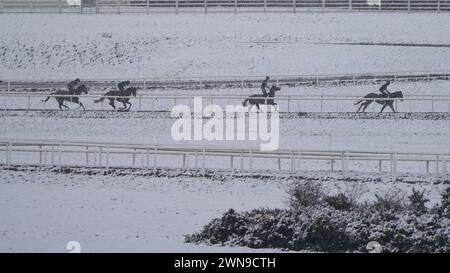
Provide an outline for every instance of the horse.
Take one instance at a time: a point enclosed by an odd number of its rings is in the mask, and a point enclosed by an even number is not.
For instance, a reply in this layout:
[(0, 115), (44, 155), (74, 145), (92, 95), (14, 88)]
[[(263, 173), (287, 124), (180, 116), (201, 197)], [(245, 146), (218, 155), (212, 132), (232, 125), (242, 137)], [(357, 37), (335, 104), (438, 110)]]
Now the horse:
[[(104, 94), (100, 99), (94, 100), (94, 103), (98, 103), (103, 101), (107, 97), (109, 101), (109, 105), (110, 105), (115, 109), (116, 109), (115, 104), (115, 100), (119, 101), (117, 102), (122, 102), (124, 107), (123, 108), (119, 108), (119, 110), (128, 110), (130, 109), (132, 105), (129, 101), (129, 100), (132, 94), (135, 98), (136, 97), (137, 89), (139, 88), (135, 87), (130, 87), (123, 91), (117, 90), (112, 90)], [(127, 109), (127, 104), (129, 105)]]
[[(403, 95), (402, 91), (395, 91), (397, 92), (393, 92), (388, 95), (383, 95), (375, 93), (371, 93), (367, 94), (364, 98), (367, 98), (367, 100), (361, 100), (354, 104), (355, 105), (361, 104), (359, 106), (359, 107), (356, 112), (360, 112), (361, 108), (364, 107), (361, 112), (365, 112), (366, 108), (374, 101), (379, 104), (383, 105), (383, 106), (381, 110), (382, 113), (386, 106), (390, 107), (394, 113), (396, 112), (393, 106), (394, 100), (395, 99), (400, 98), (402, 102)], [(375, 100), (379, 98), (385, 99), (383, 100)], [(393, 99), (391, 100), (385, 100), (387, 99)]]
[[(79, 101), (79, 97), (78, 96), (82, 94), (80, 93), (88, 94), (88, 90), (86, 86), (82, 84), (74, 90), (73, 94), (69, 91), (62, 90), (51, 93), (49, 94), (52, 95), (62, 95), (61, 97), (59, 96), (54, 96), (54, 97), (58, 103), (60, 111), (61, 110), (63, 110), (62, 107), (65, 107), (66, 109), (70, 109), (68, 106), (64, 105), (64, 101), (75, 103), (79, 105), (77, 108), (78, 110), (81, 106), (85, 111), (85, 108), (83, 104)], [(45, 100), (41, 100), (46, 103), (51, 97), (52, 96), (48, 96)]]
[(256, 105), (258, 110), (260, 110), (259, 106), (260, 104), (271, 105), (277, 105), (274, 101), (275, 93), (276, 91), (280, 91), (281, 89), (280, 87), (273, 85), (272, 85), (270, 89), (267, 97), (264, 96), (260, 94), (255, 94), (250, 96), (242, 102), (243, 107), (247, 106), (247, 102), (251, 105)]

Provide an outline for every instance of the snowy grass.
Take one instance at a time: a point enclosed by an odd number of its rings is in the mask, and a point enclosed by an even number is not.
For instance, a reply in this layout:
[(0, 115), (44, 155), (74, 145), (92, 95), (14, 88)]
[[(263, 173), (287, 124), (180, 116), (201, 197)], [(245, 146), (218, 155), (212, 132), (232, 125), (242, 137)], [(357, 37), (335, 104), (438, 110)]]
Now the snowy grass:
[[(449, 39), (445, 34), (450, 21), (447, 14), (427, 14), (413, 13), (409, 14), (387, 13), (310, 13), (286, 14), (243, 14), (198, 14), (106, 15), (15, 15), (5, 14), (0, 17), (0, 78), (15, 79), (65, 79), (76, 78), (174, 77), (285, 74), (314, 74), (433, 70), (448, 70), (450, 48), (443, 47), (371, 46), (325, 44), (335, 42), (379, 42), (449, 44)], [(112, 34), (111, 38), (102, 38), (104, 33)]]

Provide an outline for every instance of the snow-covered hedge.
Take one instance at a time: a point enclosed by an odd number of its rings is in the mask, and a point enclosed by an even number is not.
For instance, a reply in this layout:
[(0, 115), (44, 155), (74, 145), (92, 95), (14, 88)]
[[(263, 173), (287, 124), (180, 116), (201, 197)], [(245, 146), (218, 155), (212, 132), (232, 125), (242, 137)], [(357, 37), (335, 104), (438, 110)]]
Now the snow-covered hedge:
[(311, 183), (300, 183), (290, 191), (290, 207), (286, 209), (257, 209), (247, 212), (239, 213), (232, 209), (228, 211), (220, 218), (214, 219), (209, 223), (198, 233), (186, 236), (186, 242), (243, 246), (255, 248), (279, 248), (293, 250), (302, 250), (340, 252), (355, 251), (366, 252), (368, 242), (375, 241), (382, 245), (383, 252), (450, 252), (450, 188), (443, 192), (441, 198), (441, 203), (432, 208), (427, 208), (424, 204), (428, 201), (421, 192), (414, 191), (407, 199), (396, 193), (391, 192), (381, 196), (377, 196), (374, 202), (356, 203), (343, 193), (333, 196), (326, 195), (320, 187)]

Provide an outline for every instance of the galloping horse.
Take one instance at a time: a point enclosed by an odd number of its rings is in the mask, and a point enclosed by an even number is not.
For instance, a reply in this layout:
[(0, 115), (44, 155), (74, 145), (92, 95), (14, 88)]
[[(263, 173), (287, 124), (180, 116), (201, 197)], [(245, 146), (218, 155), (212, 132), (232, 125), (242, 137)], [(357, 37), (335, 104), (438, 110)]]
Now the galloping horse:
[[(382, 113), (386, 106), (388, 106), (393, 110), (391, 111), (395, 112), (395, 110), (393, 106), (394, 100), (398, 98), (402, 99), (403, 95), (402, 91), (397, 91), (392, 93), (388, 96), (375, 93), (371, 93), (367, 94), (364, 98), (368, 99), (366, 100), (361, 100), (354, 104), (355, 105), (356, 105), (360, 104), (358, 109), (357, 112), (361, 112), (360, 111), (363, 107), (362, 112), (365, 112), (366, 108), (374, 101), (379, 104), (383, 105), (383, 106), (381, 110)], [(376, 100), (380, 98), (384, 100)], [(388, 100), (388, 99), (392, 99), (393, 100)]]
[(247, 102), (251, 105), (256, 105), (258, 110), (260, 110), (259, 106), (260, 104), (271, 105), (277, 105), (274, 101), (275, 93), (276, 91), (280, 91), (281, 89), (280, 87), (273, 85), (272, 85), (270, 89), (267, 97), (264, 96), (260, 94), (251, 95), (246, 99), (242, 103), (244, 107), (247, 106)]
[[(100, 99), (94, 100), (94, 103), (98, 103), (102, 101), (106, 98), (109, 100), (109, 105), (111, 105), (115, 110), (116, 108), (114, 103), (116, 99), (118, 102), (122, 102), (124, 107), (118, 109), (123, 110), (128, 110), (130, 109), (132, 105), (129, 101), (129, 100), (132, 94), (135, 98), (136, 97), (137, 89), (139, 88), (135, 87), (130, 87), (123, 91), (113, 90), (112, 90), (104, 94)], [(127, 109), (127, 104), (129, 105)]]
[[(61, 97), (59, 96), (54, 96), (59, 105), (59, 109), (63, 111), (62, 107), (65, 107), (66, 109), (70, 109), (68, 106), (64, 105), (64, 101), (75, 103), (79, 105), (77, 108), (78, 110), (81, 106), (85, 111), (85, 108), (83, 104), (79, 101), (79, 97), (77, 97), (83, 93), (87, 95), (88, 91), (87, 87), (83, 84), (79, 86), (79, 87), (75, 89), (73, 93), (69, 91), (62, 90), (51, 93), (49, 94), (52, 95), (62, 95)], [(52, 97), (50, 96), (43, 100), (43, 102), (46, 102)]]

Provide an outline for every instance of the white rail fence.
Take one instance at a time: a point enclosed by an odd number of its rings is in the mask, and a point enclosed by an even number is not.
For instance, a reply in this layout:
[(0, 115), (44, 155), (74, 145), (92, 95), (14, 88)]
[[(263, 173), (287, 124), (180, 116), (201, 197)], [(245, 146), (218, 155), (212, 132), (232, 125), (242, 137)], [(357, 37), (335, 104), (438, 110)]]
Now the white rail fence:
[[(341, 171), (344, 175), (351, 171), (351, 163), (369, 162), (372, 166), (371, 171), (380, 172), (390, 172), (395, 181), (400, 163), (414, 163), (422, 165), (422, 169), (417, 166), (413, 168), (416, 173), (433, 173), (438, 176), (447, 174), (447, 163), (450, 159), (450, 153), (393, 152), (384, 152), (339, 150), (283, 150), (268, 152), (245, 148), (230, 148), (223, 146), (190, 146), (176, 145), (172, 146), (156, 145), (83, 142), (0, 139), (0, 152), (4, 157), (3, 163), (7, 166), (14, 165), (62, 166), (93, 167), (107, 168), (116, 167), (151, 169), (164, 168), (201, 169), (204, 173), (206, 169), (220, 169), (254, 171), (263, 169), (294, 173), (303, 170), (307, 170), (312, 166), (317, 167), (316, 162), (328, 162), (331, 171)], [(315, 164), (306, 164), (311, 161)], [(265, 161), (264, 165), (261, 160)]]
[[(399, 112), (419, 112), (450, 113), (450, 95), (435, 95), (431, 96), (423, 95), (419, 95), (407, 96), (403, 98), (368, 99), (358, 96), (342, 96), (319, 95), (314, 96), (308, 95), (281, 95), (273, 98), (280, 112), (352, 112), (356, 111), (357, 107), (355, 103), (361, 100), (366, 100), (393, 101), (394, 109)], [(176, 105), (182, 104), (187, 105), (193, 109), (195, 98), (201, 98), (203, 105), (210, 104), (215, 104), (220, 106), (233, 105), (241, 105), (244, 100), (248, 98), (248, 95), (216, 95), (194, 94), (185, 95), (177, 94), (153, 95), (138, 95), (135, 97), (130, 97), (130, 102), (134, 105), (131, 111), (169, 111)], [(0, 109), (5, 111), (12, 110), (37, 111), (42, 110), (56, 110), (58, 104), (52, 100), (45, 102), (43, 100), (48, 97), (52, 98), (59, 97), (74, 97), (70, 95), (53, 95), (46, 93), (31, 92), (11, 93), (4, 92), (0, 94), (3, 104)], [(78, 96), (80, 100), (85, 106), (87, 110), (94, 110), (103, 111), (107, 110), (116, 111), (120, 110), (117, 106), (121, 107), (116, 100), (116, 110), (109, 106), (106, 99), (98, 104), (94, 104), (93, 100), (103, 97), (116, 99), (120, 97), (110, 96), (104, 96), (99, 93)], [(382, 105), (375, 109), (379, 111)], [(388, 107), (385, 112), (391, 111)], [(66, 102), (65, 105), (71, 105)]]
[(450, 0), (382, 0), (378, 1), (358, 0), (81, 0), (81, 5), (68, 5), (66, 0), (0, 0), (0, 12), (49, 12), (92, 13), (149, 13), (161, 11), (168, 12), (190, 12), (194, 11), (207, 13), (217, 11), (237, 12), (244, 11), (271, 12), (269, 11), (300, 12), (323, 11), (395, 11), (416, 12), (421, 11), (444, 12), (450, 11)]
[[(412, 71), (390, 72), (381, 72), (342, 74), (302, 75), (271, 75), (271, 82), (278, 85), (291, 86), (311, 84), (346, 84), (375, 83), (388, 80), (395, 82), (422, 81), (445, 80), (450, 80), (450, 71), (440, 70), (442, 71)], [(212, 77), (194, 77), (164, 78), (138, 78), (116, 79), (81, 79), (83, 83), (94, 88), (108, 87), (115, 86), (119, 81), (126, 80), (130, 80), (132, 86), (138, 86), (144, 90), (150, 89), (173, 88), (219, 88), (224, 87), (229, 88), (233, 87), (240, 88), (245, 88), (258, 87), (266, 76), (266, 75), (259, 76), (234, 76)], [(68, 82), (73, 79), (61, 81), (49, 80), (34, 80), (18, 79), (14, 80), (0, 79), (0, 90), (9, 92), (13, 91), (30, 90), (46, 90), (56, 88), (66, 88)]]

